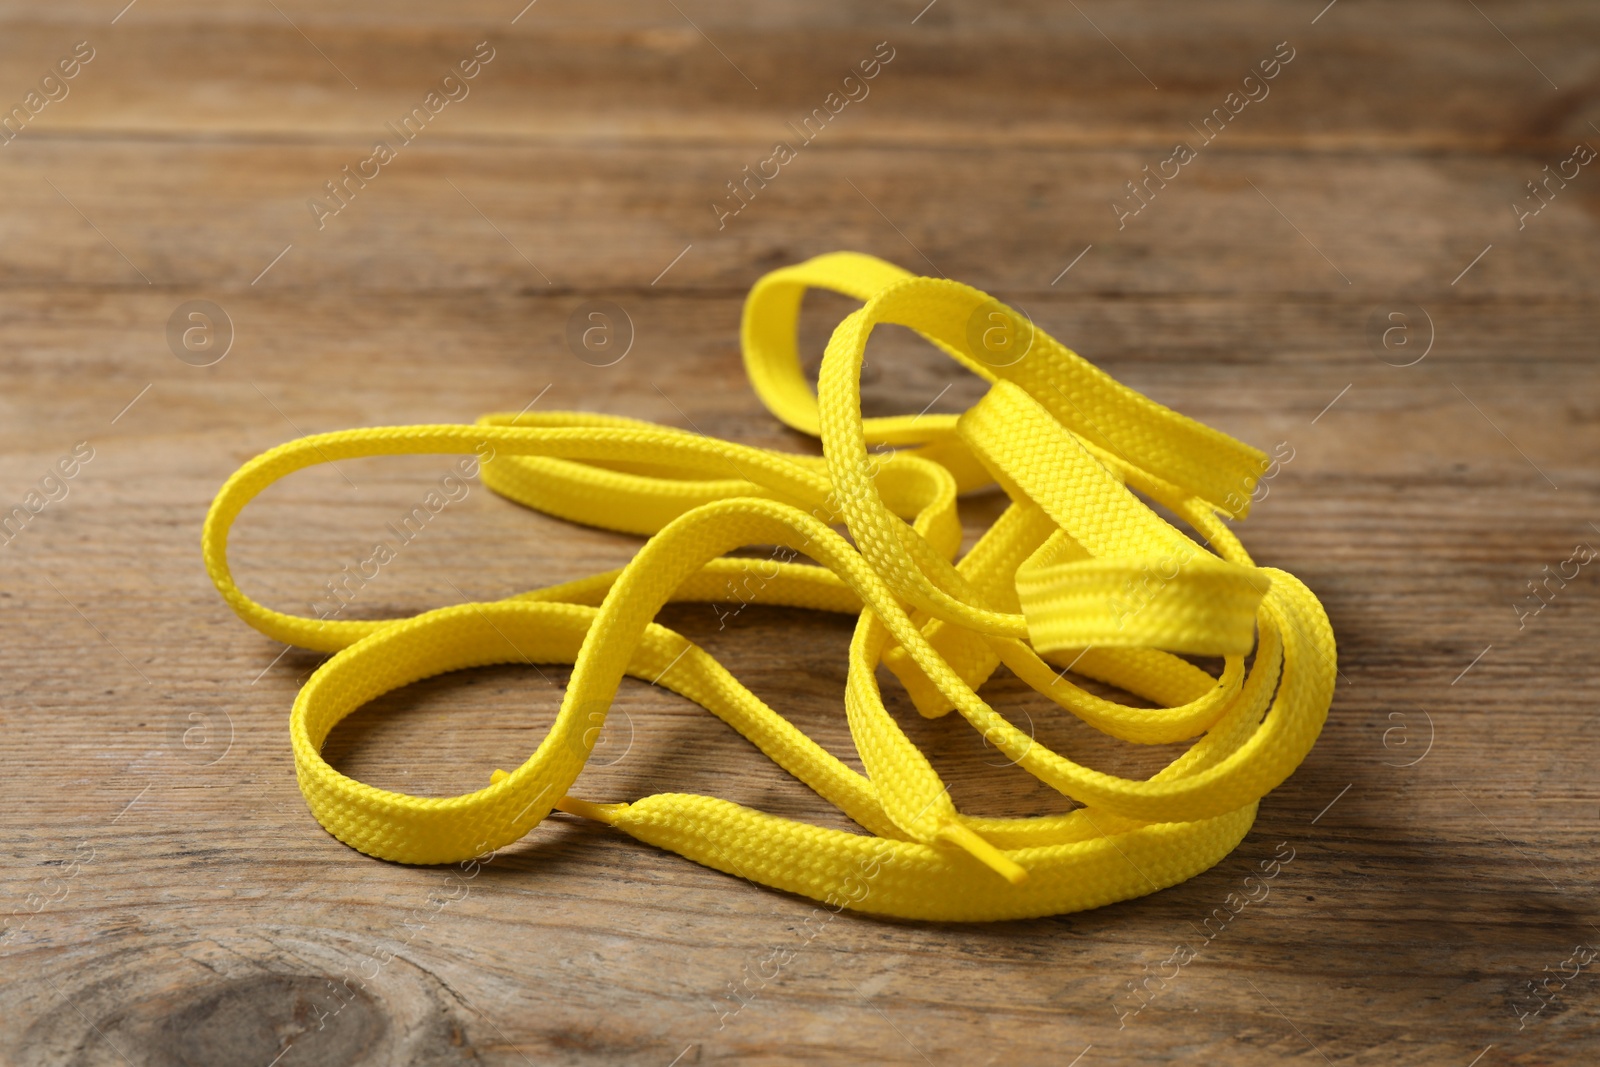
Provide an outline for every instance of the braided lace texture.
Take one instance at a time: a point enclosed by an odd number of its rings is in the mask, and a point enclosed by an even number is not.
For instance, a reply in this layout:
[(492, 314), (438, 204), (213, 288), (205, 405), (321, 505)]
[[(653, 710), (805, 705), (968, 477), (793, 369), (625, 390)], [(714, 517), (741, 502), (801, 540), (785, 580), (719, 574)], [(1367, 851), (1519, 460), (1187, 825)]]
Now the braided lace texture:
[[(757, 449), (624, 418), (573, 412), (485, 416), (475, 424), (380, 427), (314, 435), (281, 445), (244, 464), (218, 492), (203, 529), (204, 560), (218, 591), (243, 620), (273, 639), (333, 654), (301, 689), (289, 729), (300, 787), (315, 818), (338, 839), (373, 857), (418, 865), (459, 861), (520, 839), (555, 809), (598, 820), (712, 868), (843, 907), (922, 920), (997, 920), (1070, 912), (1154, 892), (1212, 867), (1252, 826), (1259, 800), (1297, 768), (1322, 729), (1333, 691), (1336, 645), (1322, 605), (1293, 574), (1255, 566), (1221, 516), (1243, 518), (1265, 455), (1126, 388), (983, 292), (949, 280), (918, 277), (870, 256), (838, 252), (765, 275), (748, 295), (741, 328), (745, 367), (762, 402), (789, 427), (821, 438), (823, 458)], [(225, 558), (230, 527), (245, 505), (271, 483), (305, 467), (364, 455), (488, 453), (483, 483), (516, 502), (574, 522), (649, 537), (625, 568), (491, 602), (457, 605), (394, 621), (315, 619), (280, 613), (253, 601), (236, 586)], [(524, 764), (471, 794), (428, 799), (375, 788), (333, 770), (319, 750), (338, 721), (381, 694), (445, 671), (525, 661), (574, 664), (551, 731)], [(707, 796), (666, 792), (629, 803), (595, 803), (570, 796), (624, 674), (663, 686), (705, 707), (867, 832), (828, 830)], [(856, 773), (760, 700), (696, 644), (652, 621), (666, 601), (730, 601), (733, 588), (757, 589), (760, 602), (859, 615), (849, 655), (844, 712), (866, 774)], [(956, 712), (1017, 765), (1078, 804), (1070, 812), (1023, 819), (962, 814), (938, 774), (885, 708), (875, 672), (888, 667), (927, 718)], [(965, 414), (862, 418), (858, 383), (869, 334), (883, 322), (911, 328), (992, 386)], [(1148, 781), (1108, 775), (1046, 748), (995, 711), (975, 691), (1001, 664), (1062, 709), (1108, 735), (1137, 744), (1195, 743)], [(806, 289), (827, 288), (863, 302), (834, 329), (813, 395), (796, 352), (797, 315)], [(961, 559), (957, 494), (999, 483), (1009, 507)], [(1066, 665), (1156, 706), (1126, 706), (1078, 688), (1060, 669)], [(1010, 340), (1003, 361), (970, 339), (973, 322)], [(1130, 490), (1165, 506), (1209, 546), (1181, 533)], [(783, 561), (726, 556), (749, 545), (781, 546)], [(1177, 653), (1222, 657), (1217, 677)]]

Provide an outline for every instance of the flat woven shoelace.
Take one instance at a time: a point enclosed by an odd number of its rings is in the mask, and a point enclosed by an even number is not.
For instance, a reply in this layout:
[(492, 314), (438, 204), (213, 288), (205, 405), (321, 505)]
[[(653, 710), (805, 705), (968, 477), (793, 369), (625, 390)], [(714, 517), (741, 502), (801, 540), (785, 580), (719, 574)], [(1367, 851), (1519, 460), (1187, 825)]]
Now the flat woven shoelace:
[[(949, 280), (920, 277), (863, 254), (833, 253), (764, 276), (747, 297), (741, 329), (745, 366), (759, 398), (789, 427), (822, 438), (822, 458), (748, 447), (626, 418), (575, 412), (485, 416), (475, 424), (383, 427), (310, 435), (249, 460), (222, 487), (204, 523), (203, 556), (216, 588), (244, 621), (275, 640), (333, 654), (301, 688), (289, 721), (298, 782), (314, 817), (339, 840), (373, 857), (418, 865), (461, 861), (520, 839), (555, 809), (597, 820), (709, 867), (846, 908), (923, 920), (999, 920), (1070, 912), (1154, 892), (1212, 867), (1248, 833), (1261, 798), (1297, 768), (1320, 732), (1332, 697), (1336, 654), (1332, 631), (1317, 598), (1289, 572), (1255, 566), (1222, 517), (1242, 518), (1267, 456), (1121, 385), (986, 293)], [(228, 530), (246, 504), (270, 484), (302, 468), (354, 457), (424, 453), (480, 455), (483, 484), (516, 502), (573, 522), (649, 537), (627, 567), (492, 602), (454, 605), (396, 621), (299, 618), (264, 607), (238, 589), (226, 561)], [(573, 664), (562, 703), (546, 738), (523, 765), (469, 794), (430, 799), (379, 789), (334, 771), (319, 751), (337, 722), (377, 696), (445, 671), (523, 661)], [(708, 796), (668, 792), (621, 804), (570, 797), (624, 674), (663, 686), (705, 707), (867, 832), (819, 828)], [(667, 601), (746, 602), (855, 614), (843, 709), (865, 774), (841, 762), (749, 691), (704, 650), (652, 620)], [(884, 706), (875, 670), (881, 663), (899, 679), (924, 717), (958, 713), (1014, 763), (1078, 804), (1072, 811), (1027, 819), (962, 814), (939, 775)], [(869, 334), (883, 322), (910, 328), (992, 385), (964, 414), (862, 418), (859, 378)], [(975, 691), (1002, 664), (1042, 696), (1107, 735), (1142, 745), (1198, 740), (1146, 781), (1105, 774), (1049, 749), (995, 711)], [(829, 289), (863, 302), (831, 334), (814, 395), (802, 371), (795, 336), (806, 289)], [(997, 483), (1011, 500), (1005, 511), (962, 558), (957, 495)], [(1157, 706), (1125, 706), (1071, 684), (1066, 667)], [(1178, 531), (1131, 490), (1169, 509), (1210, 547)], [(776, 546), (770, 559), (726, 555), (745, 546)], [(1179, 654), (1222, 658), (1218, 677)]]

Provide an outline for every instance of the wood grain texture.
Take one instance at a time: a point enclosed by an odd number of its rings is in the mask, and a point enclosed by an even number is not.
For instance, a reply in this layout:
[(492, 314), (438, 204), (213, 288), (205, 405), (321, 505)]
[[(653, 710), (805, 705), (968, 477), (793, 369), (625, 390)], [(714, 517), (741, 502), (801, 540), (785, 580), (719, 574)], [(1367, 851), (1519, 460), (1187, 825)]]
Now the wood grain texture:
[[(1600, 1053), (1600, 976), (1587, 968), (1539, 1001), (1527, 991), (1600, 935), (1597, 571), (1587, 566), (1519, 621), (1528, 585), (1600, 537), (1599, 172), (1589, 165), (1521, 225), (1512, 206), (1581, 142), (1600, 146), (1600, 13), (1570, 2), (1006, 3), (533, 4), (401, 5), (122, 3), (0, 4), (0, 104), (18, 103), (82, 39), (96, 55), (0, 154), (0, 505), (17, 503), (80, 441), (94, 458), (0, 553), (0, 857), (0, 1064), (660, 1064), (738, 1063), (1527, 1065), (1592, 1063)], [(326, 836), (299, 799), (285, 729), (290, 701), (319, 658), (267, 642), (222, 606), (199, 565), (199, 526), (217, 486), (244, 459), (300, 433), (388, 423), (457, 421), (526, 404), (623, 413), (770, 447), (815, 448), (772, 421), (745, 385), (736, 343), (741, 295), (764, 270), (843, 247), (990, 288), (1130, 386), (1256, 444), (1295, 451), (1240, 534), (1261, 562), (1295, 571), (1323, 598), (1339, 638), (1341, 681), (1325, 734), (1234, 855), (1190, 883), (1108, 909), (1033, 922), (934, 926), (841, 915), (818, 927), (812, 903), (750, 885), (563, 815), (550, 819), (454, 895), (443, 871), (377, 863)], [(329, 740), (335, 765), (373, 784), (436, 796), (475, 787), (534, 748), (558, 705), (564, 669), (495, 668), (421, 683), (363, 709)], [(361, 613), (383, 618), (565, 580), (625, 562), (637, 542), (527, 513), (474, 485), (362, 593)], [(448, 470), (442, 457), (318, 467), (272, 489), (241, 521), (234, 556), (243, 585), (264, 602), (297, 611)], [(842, 819), (697, 706), (627, 681), (578, 794), (601, 800), (688, 789), (835, 826)], [(848, 763), (855, 760), (840, 708), (849, 619), (750, 606), (730, 620), (691, 604), (663, 615)], [(954, 719), (924, 722), (892, 686), (892, 705), (968, 811), (1024, 815), (1061, 804)], [(307, 204), (482, 39), (496, 50), (479, 78), (321, 229)], [(980, 390), (940, 357), (889, 330), (873, 340), (865, 398), (870, 411), (960, 411)], [(713, 202), (883, 40), (896, 56), (839, 117), (720, 229)], [(1286, 40), (1296, 58), (1142, 209), (1120, 223), (1112, 204)], [(1044, 740), (1109, 771), (1147, 773), (1164, 754), (1111, 743), (1060, 718), (1003, 672), (983, 693)], [(626, 360), (594, 368), (565, 347), (567, 317), (590, 298), (621, 303), (636, 334)], [(168, 350), (168, 318), (194, 298), (224, 307), (235, 339), (221, 363), (191, 367)], [(1203, 925), (1282, 844), (1295, 858), (1219, 935)], [(847, 302), (810, 299), (801, 336), (813, 360)], [(1118, 1016), (1180, 944), (1196, 954), (1136, 1015)], [(1390, 311), (1409, 313), (1411, 349), (1374, 345)], [(997, 512), (992, 493), (963, 502), (974, 533)], [(775, 978), (751, 978), (784, 949), (794, 958)]]

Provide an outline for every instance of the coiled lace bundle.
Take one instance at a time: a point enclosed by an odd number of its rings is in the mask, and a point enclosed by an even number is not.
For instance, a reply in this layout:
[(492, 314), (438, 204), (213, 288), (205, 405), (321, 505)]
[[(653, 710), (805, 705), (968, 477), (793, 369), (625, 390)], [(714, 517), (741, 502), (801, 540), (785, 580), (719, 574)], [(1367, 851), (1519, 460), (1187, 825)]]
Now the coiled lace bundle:
[[(1297, 768), (1321, 732), (1336, 675), (1334, 637), (1318, 600), (1291, 573), (1255, 565), (1221, 516), (1243, 518), (1265, 455), (1124, 387), (987, 294), (950, 280), (919, 277), (872, 257), (838, 252), (766, 275), (749, 294), (741, 327), (745, 364), (758, 395), (784, 424), (822, 439), (822, 458), (748, 447), (626, 418), (575, 412), (485, 416), (475, 424), (384, 427), (314, 435), (275, 448), (246, 463), (221, 489), (204, 524), (203, 554), (214, 584), (240, 617), (270, 638), (333, 654), (301, 689), (290, 719), (298, 781), (314, 817), (338, 839), (369, 855), (415, 865), (459, 861), (518, 840), (555, 809), (591, 818), (713, 868), (833, 904), (913, 919), (994, 920), (1073, 912), (1176, 884), (1218, 863), (1249, 831), (1260, 799)], [(459, 604), (396, 621), (316, 619), (275, 612), (241, 593), (226, 564), (228, 530), (245, 505), (272, 482), (314, 464), (382, 454), (489, 454), (482, 481), (508, 499), (573, 522), (649, 537), (625, 568), (487, 603)], [(526, 661), (574, 664), (562, 704), (547, 737), (523, 764), (470, 794), (428, 799), (374, 788), (334, 771), (319, 751), (338, 721), (376, 696), (444, 671)], [(712, 712), (866, 831), (829, 830), (708, 796), (668, 793), (619, 804), (569, 796), (624, 674), (669, 688)], [(652, 620), (667, 601), (724, 601), (742, 582), (765, 603), (857, 614), (842, 705), (866, 774), (853, 771), (751, 693), (707, 652)], [(874, 671), (883, 663), (897, 676), (924, 717), (958, 713), (1014, 763), (1080, 805), (1059, 815), (986, 818), (958, 812), (938, 774), (885, 708)], [(992, 386), (962, 415), (862, 418), (859, 375), (869, 334), (883, 322), (910, 327)], [(1048, 749), (996, 712), (975, 691), (1001, 664), (1064, 711), (1113, 737), (1138, 744), (1195, 743), (1148, 781), (1111, 776)], [(794, 335), (806, 289), (827, 288), (863, 302), (831, 334), (814, 395), (802, 372)], [(1011, 503), (962, 558), (957, 495), (998, 482)], [(1089, 693), (1058, 673), (1066, 666), (1158, 705), (1132, 707)], [(1130, 490), (1169, 508), (1210, 548), (1178, 531)], [(779, 547), (773, 560), (726, 555), (751, 544)], [(1216, 677), (1179, 654), (1223, 658)]]

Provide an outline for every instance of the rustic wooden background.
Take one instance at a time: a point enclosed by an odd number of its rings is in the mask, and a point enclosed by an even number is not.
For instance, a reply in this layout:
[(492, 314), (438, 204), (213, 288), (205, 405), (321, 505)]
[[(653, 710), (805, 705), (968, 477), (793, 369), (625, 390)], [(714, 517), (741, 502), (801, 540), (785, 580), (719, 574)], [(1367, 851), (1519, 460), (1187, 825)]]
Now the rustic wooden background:
[[(926, 3), (497, 0), (453, 5), (67, 0), (0, 8), (0, 106), (19, 105), (81, 40), (94, 54), (0, 153), (0, 505), (18, 505), (80, 441), (94, 454), (0, 553), (0, 720), (5, 744), (0, 787), (0, 1061), (9, 1064), (499, 1064), (898, 1063), (1510, 1065), (1593, 1062), (1600, 1053), (1600, 947), (1595, 564), (1546, 592), (1547, 608), (1518, 620), (1529, 586), (1600, 538), (1599, 167), (1529, 190), (1600, 137), (1600, 14), (1591, 3), (1504, 0)], [(302, 806), (287, 746), (287, 709), (318, 658), (271, 643), (232, 617), (201, 571), (197, 540), (209, 498), (239, 462), (304, 431), (471, 418), (528, 404), (624, 413), (761, 445), (811, 447), (773, 422), (744, 384), (735, 335), (743, 292), (763, 271), (832, 249), (858, 249), (995, 291), (1134, 388), (1259, 445), (1293, 449), (1242, 534), (1261, 560), (1299, 573), (1324, 600), (1341, 642), (1341, 681), (1324, 736), (1236, 853), (1204, 876), (1140, 901), (1032, 923), (934, 926), (841, 915), (808, 940), (810, 902), (752, 886), (565, 816), (549, 820), (442, 907), (447, 872), (370, 861), (326, 836)], [(558, 702), (562, 672), (504, 668), (420, 684), (357, 714), (329, 742), (336, 764), (368, 782), (425, 794), (469, 790), (532, 751)], [(384, 617), (522, 590), (620, 564), (636, 543), (524, 512), (473, 484), (362, 594), (361, 614)], [(444, 475), (449, 461), (417, 457), (318, 468), (275, 488), (242, 520), (234, 557), (247, 590), (297, 611)], [(837, 818), (698, 707), (628, 682), (580, 794), (600, 800), (691, 789), (825, 821)], [(850, 620), (751, 607), (723, 624), (703, 605), (665, 616), (837, 752), (850, 752), (839, 705)], [(907, 719), (970, 811), (1033, 812), (1052, 803), (954, 717), (931, 724)], [(494, 50), (478, 78), (321, 230), (306, 205), (483, 40)], [(712, 204), (883, 41), (895, 57), (830, 126), (720, 231)], [(979, 391), (943, 360), (885, 333), (869, 374), (874, 411), (961, 410)], [(1113, 203), (1283, 43), (1295, 57), (1190, 165), (1120, 229)], [(1098, 742), (1002, 679), (985, 691), (1049, 738), (1113, 770), (1153, 769), (1161, 755)], [(620, 304), (635, 334), (625, 360), (595, 367), (566, 346), (568, 316), (589, 299)], [(212, 366), (168, 343), (168, 319), (192, 299), (224, 310), (232, 347)], [(1264, 859), (1294, 850), (1269, 892), (1208, 942), (1200, 926)], [(847, 303), (809, 301), (803, 336), (814, 357)], [(1118, 1022), (1180, 944), (1197, 957)], [(754, 976), (783, 949), (795, 959), (770, 981)], [(996, 508), (981, 496), (967, 510), (976, 529)]]

